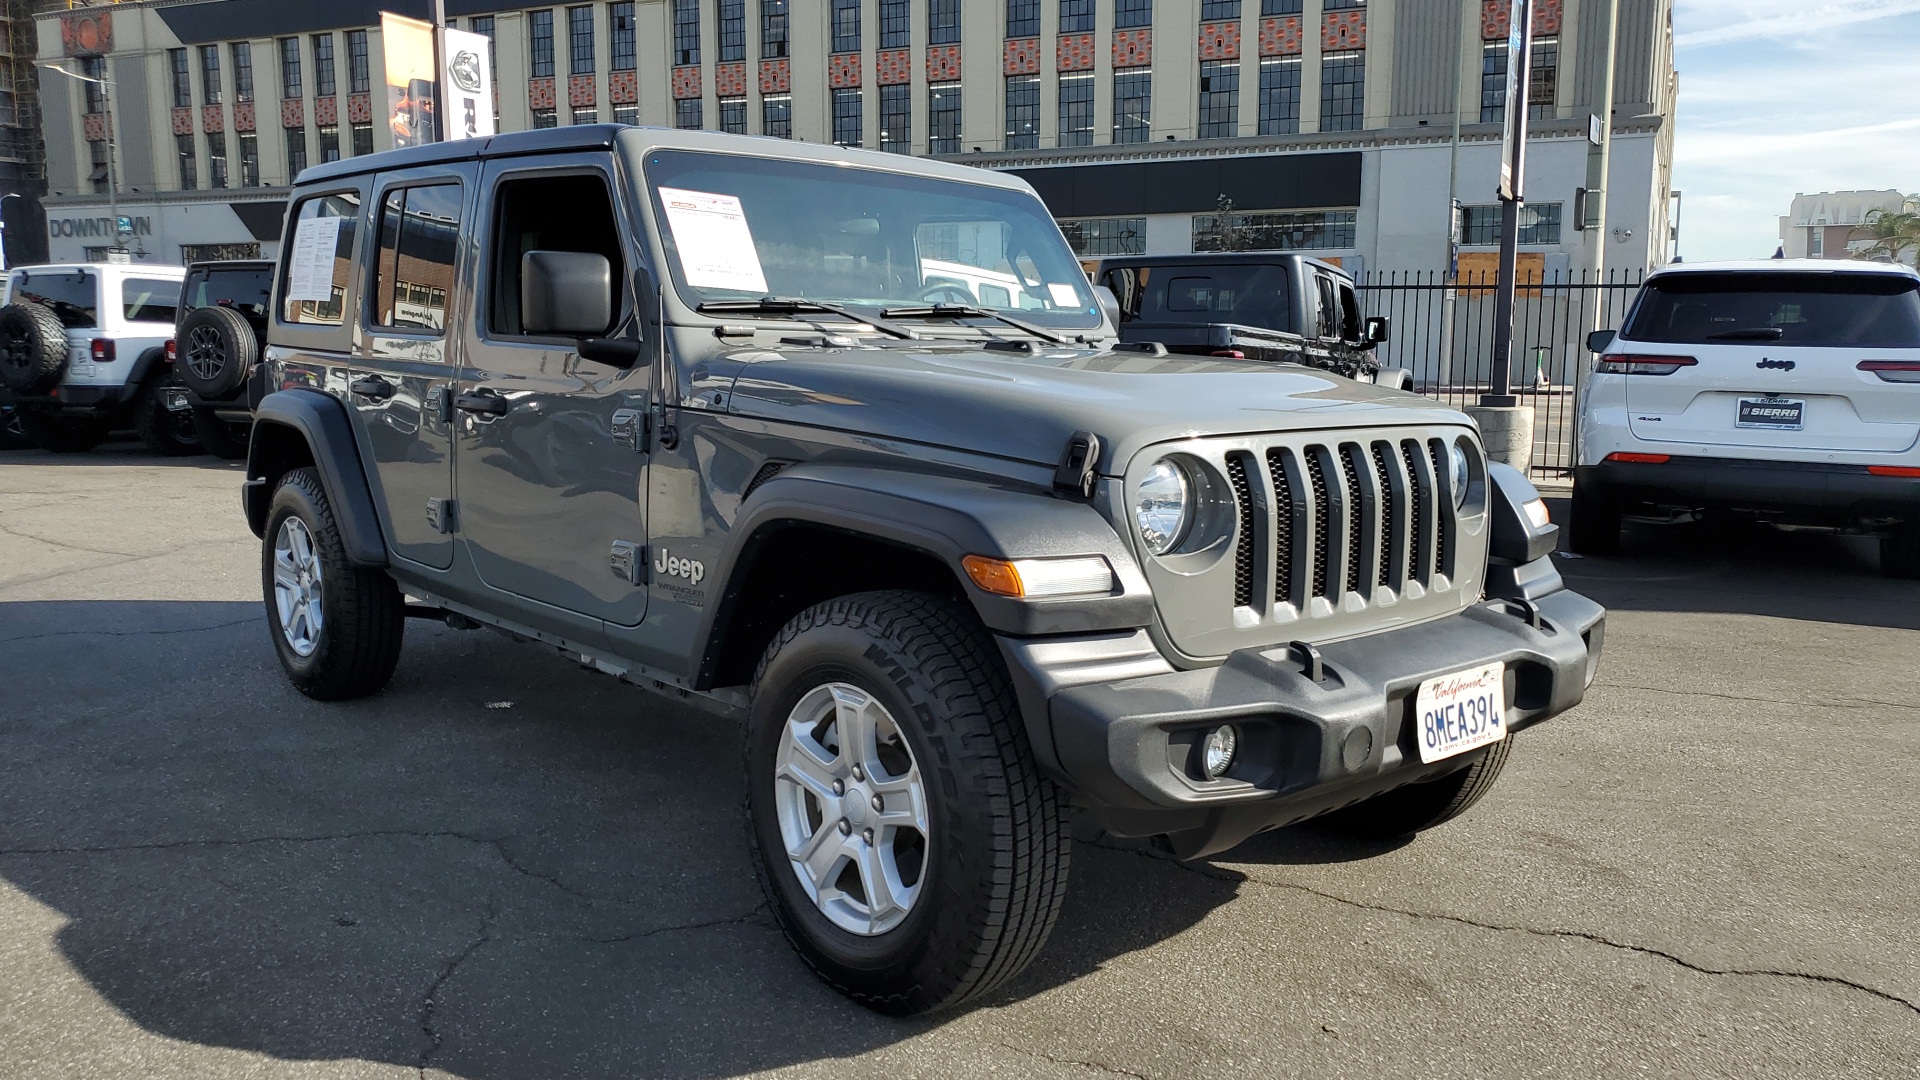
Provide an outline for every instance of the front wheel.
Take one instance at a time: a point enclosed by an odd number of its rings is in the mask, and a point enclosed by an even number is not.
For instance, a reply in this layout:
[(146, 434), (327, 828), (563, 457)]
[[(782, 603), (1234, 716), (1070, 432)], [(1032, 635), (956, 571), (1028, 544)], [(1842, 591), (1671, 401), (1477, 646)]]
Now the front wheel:
[(811, 607), (789, 622), (770, 645), (755, 676), (746, 755), (749, 818), (756, 842), (758, 874), (777, 919), (795, 949), (827, 983), (869, 1008), (902, 1016), (946, 1008), (989, 991), (1017, 974), (1038, 954), (1056, 920), (1068, 874), (1069, 838), (1061, 795), (1035, 766), (1003, 662), (969, 611), (918, 592), (876, 592), (848, 596)]
[(1491, 745), (1474, 763), (1461, 770), (1430, 781), (1408, 785), (1329, 814), (1320, 819), (1326, 828), (1360, 839), (1389, 839), (1416, 833), (1439, 826), (1465, 813), (1495, 784), (1508, 758), (1512, 741), (1505, 739)]
[(320, 700), (340, 700), (366, 696), (382, 688), (396, 669), (405, 622), (404, 600), (393, 580), (382, 570), (353, 567), (349, 562), (323, 486), (314, 468), (290, 470), (280, 481), (269, 508), (262, 550), (263, 593), (270, 633), (288, 679), (307, 696)]

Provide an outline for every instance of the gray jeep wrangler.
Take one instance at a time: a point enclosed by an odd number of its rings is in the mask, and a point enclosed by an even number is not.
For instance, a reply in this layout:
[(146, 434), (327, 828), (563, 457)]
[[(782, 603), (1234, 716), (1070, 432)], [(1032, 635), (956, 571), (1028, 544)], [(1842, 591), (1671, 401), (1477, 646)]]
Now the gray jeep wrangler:
[(1493, 784), (1517, 731), (1573, 707), (1594, 675), (1605, 613), (1563, 585), (1549, 558), (1558, 531), (1521, 475), (1487, 461), (1469, 420), (1430, 400), (1294, 365), (1184, 356), (1117, 340), (1109, 296), (1091, 286), (1041, 202), (1021, 180), (930, 160), (710, 133), (583, 125), (383, 153), (305, 169), (290, 204), (263, 365), (256, 371), (244, 511), (261, 540), (266, 619), (284, 669), (302, 692), (326, 701), (375, 693), (394, 672), (409, 615), (491, 627), (745, 725), (746, 801), (763, 885), (788, 939), (824, 979), (869, 1007), (904, 1014), (953, 1006), (1007, 981), (1037, 955), (1066, 895), (1070, 818), (1195, 858), (1311, 817), (1364, 836), (1415, 833), (1459, 815)]

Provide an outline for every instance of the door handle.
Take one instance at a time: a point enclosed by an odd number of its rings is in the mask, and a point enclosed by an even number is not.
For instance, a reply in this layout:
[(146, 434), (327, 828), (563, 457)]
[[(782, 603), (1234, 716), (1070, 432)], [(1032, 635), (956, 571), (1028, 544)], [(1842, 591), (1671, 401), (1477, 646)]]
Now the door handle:
[(493, 391), (475, 391), (461, 394), (455, 399), (455, 407), (463, 411), (480, 414), (499, 416), (505, 415), (509, 409), (507, 399)]
[(376, 401), (383, 401), (394, 396), (396, 388), (385, 379), (378, 376), (367, 376), (352, 381), (349, 386), (352, 395), (371, 398)]

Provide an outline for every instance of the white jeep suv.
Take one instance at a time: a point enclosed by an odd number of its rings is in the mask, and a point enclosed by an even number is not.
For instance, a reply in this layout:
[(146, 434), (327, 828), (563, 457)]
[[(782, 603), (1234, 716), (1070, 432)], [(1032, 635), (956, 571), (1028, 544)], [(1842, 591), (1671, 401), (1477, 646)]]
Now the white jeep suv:
[(1920, 577), (1920, 273), (1894, 264), (1808, 260), (1671, 265), (1648, 276), (1621, 329), (1593, 334), (1589, 344), (1598, 354), (1581, 408), (1569, 540), (1574, 551), (1606, 554), (1617, 548), (1623, 513), (1725, 508), (1779, 523), (1824, 526), (1882, 537), (1882, 570), (1901, 577)]

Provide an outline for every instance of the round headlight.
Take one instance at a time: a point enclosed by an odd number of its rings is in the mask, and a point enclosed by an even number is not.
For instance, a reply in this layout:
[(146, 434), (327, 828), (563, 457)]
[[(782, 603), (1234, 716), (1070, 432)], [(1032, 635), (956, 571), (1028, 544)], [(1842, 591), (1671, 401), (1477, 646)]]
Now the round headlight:
[(1450, 489), (1456, 510), (1460, 509), (1465, 503), (1471, 479), (1470, 464), (1467, 451), (1463, 443), (1456, 441), (1449, 444), (1450, 480)]
[(1150, 468), (1138, 486), (1134, 506), (1137, 527), (1148, 552), (1157, 556), (1172, 550), (1184, 539), (1192, 520), (1192, 486), (1185, 470), (1171, 459), (1163, 459)]
[(1225, 774), (1232, 765), (1237, 748), (1237, 735), (1233, 726), (1229, 725), (1215, 728), (1205, 736), (1202, 746), (1202, 767), (1207, 779), (1216, 779)]

